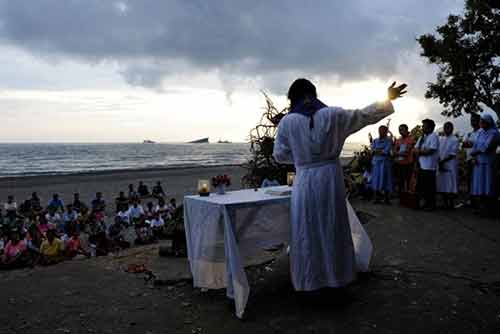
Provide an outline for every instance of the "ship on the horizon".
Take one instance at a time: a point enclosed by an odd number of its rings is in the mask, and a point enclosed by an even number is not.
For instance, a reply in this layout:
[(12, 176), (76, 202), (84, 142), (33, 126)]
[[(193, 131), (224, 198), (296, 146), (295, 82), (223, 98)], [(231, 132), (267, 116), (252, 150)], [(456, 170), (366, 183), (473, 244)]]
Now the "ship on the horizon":
[(207, 137), (208, 138), (203, 138), (196, 140), (191, 141), (187, 143), (196, 144), (209, 143), (209, 138)]
[(219, 139), (217, 143), (222, 144), (227, 144), (231, 143), (231, 142), (227, 140), (223, 140)]
[(157, 142), (147, 139), (143, 141), (143, 144), (154, 144)]

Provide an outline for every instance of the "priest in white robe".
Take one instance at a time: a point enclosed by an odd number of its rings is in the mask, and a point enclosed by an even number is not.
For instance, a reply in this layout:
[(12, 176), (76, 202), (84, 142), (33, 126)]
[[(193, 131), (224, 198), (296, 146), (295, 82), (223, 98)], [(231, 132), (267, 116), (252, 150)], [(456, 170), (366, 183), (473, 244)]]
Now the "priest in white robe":
[(457, 158), (459, 147), (459, 142), (457, 137), (453, 133), (454, 128), (452, 122), (446, 122), (443, 128), (444, 136), (440, 137), (439, 150), (439, 167), (437, 173), (437, 192), (441, 194), (445, 209), (454, 209), (454, 199), (458, 191), (458, 163)]
[(280, 121), (274, 148), (274, 157), (278, 162), (294, 164), (297, 172), (293, 185), (291, 207), (291, 224), (290, 257), (292, 282), (297, 291), (311, 291), (326, 287), (343, 287), (355, 279), (356, 270), (354, 248), (348, 218), (343, 172), (339, 159), (346, 137), (368, 125), (376, 123), (394, 112), (391, 101), (402, 96), (406, 85), (395, 86), (395, 82), (388, 88), (388, 101), (373, 104), (358, 110), (346, 110), (336, 107), (328, 107), (318, 99), (315, 86), (307, 79), (297, 79), (289, 88), (290, 112)]

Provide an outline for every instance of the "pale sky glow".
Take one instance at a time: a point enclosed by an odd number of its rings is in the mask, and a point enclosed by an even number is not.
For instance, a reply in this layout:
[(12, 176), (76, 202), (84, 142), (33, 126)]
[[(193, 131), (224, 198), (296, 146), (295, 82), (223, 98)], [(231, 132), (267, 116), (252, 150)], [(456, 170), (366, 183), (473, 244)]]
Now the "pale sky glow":
[[(423, 117), (433, 117), (438, 123), (443, 122), (438, 103), (424, 100), (425, 83), (434, 79), (434, 70), (421, 59), (415, 39), (421, 33), (430, 32), (451, 13), (460, 10), (464, 2), (457, 0), (402, 0), (396, 8), (390, 0), (381, 0), (376, 7), (370, 0), (356, 0), (351, 2), (317, 1), (317, 7), (299, 1), (273, 2), (199, 2), (113, 1), (57, 2), (45, 0), (30, 2), (0, 0), (0, 110), (2, 120), (1, 142), (140, 142), (145, 139), (166, 142), (182, 142), (202, 137), (244, 142), (251, 128), (258, 122), (265, 101), (260, 91), (268, 93), (280, 108), (286, 106), (285, 92), (294, 77), (308, 77), (316, 84), (321, 98), (326, 104), (348, 108), (360, 108), (385, 97), (387, 86), (394, 80), (408, 82), (410, 91), (409, 95), (396, 103), (397, 112), (391, 119), (392, 130), (396, 132), (398, 123), (417, 124)], [(377, 133), (375, 126), (351, 136), (350, 141), (365, 141), (368, 132)]]

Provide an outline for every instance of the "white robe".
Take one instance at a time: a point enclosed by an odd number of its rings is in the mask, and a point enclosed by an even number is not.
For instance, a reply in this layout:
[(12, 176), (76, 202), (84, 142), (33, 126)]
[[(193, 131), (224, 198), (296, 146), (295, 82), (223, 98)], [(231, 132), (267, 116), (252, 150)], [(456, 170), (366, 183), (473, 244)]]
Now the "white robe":
[(370, 124), (375, 123), (394, 112), (392, 103), (386, 102), (371, 105), (363, 109), (351, 111), (333, 107), (327, 107), (320, 110), (314, 115), (314, 128), (310, 130), (308, 117), (298, 114), (288, 114), (280, 122), (274, 148), (274, 156), (277, 161), (283, 163), (293, 163), (298, 171), (293, 186), (291, 208), (290, 260), (292, 281), (297, 291), (310, 291), (325, 287), (336, 287), (343, 286), (354, 280), (356, 271), (355, 254), (346, 205), (343, 171), (339, 159), (346, 138), (351, 134)]
[(458, 174), (457, 157), (459, 146), (459, 142), (457, 137), (453, 135), (447, 136), (440, 137), (439, 152), (439, 159), (442, 160), (446, 158), (451, 155), (454, 155), (455, 157), (444, 164), (443, 166), (445, 170), (437, 170), (437, 183), (436, 181), (437, 188), (437, 192), (444, 193), (457, 193), (458, 191), (457, 180), (458, 182)]

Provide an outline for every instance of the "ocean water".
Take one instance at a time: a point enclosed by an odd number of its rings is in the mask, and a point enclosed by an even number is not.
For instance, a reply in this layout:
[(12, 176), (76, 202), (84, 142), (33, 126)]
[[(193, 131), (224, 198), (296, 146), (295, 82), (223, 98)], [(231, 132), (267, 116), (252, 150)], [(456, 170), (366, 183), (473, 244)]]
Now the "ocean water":
[[(0, 177), (40, 175), (49, 174), (66, 174), (131, 169), (208, 166), (241, 164), (250, 157), (249, 144), (245, 143), (211, 144), (107, 144), (29, 144), (0, 144)], [(355, 150), (359, 148), (360, 144), (346, 144), (344, 149), (343, 156), (351, 156)]]

